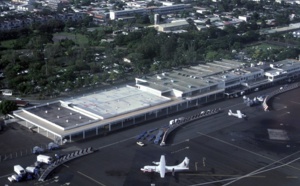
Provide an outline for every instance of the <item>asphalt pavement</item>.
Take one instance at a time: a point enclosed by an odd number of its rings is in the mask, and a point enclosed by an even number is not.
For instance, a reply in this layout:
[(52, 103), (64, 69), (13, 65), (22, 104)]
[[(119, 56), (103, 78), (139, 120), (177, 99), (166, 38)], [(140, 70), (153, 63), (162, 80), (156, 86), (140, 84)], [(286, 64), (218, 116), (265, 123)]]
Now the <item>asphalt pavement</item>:
[[(89, 155), (66, 163), (55, 170), (45, 182), (27, 181), (17, 184), (22, 185), (79, 185), (124, 186), (156, 184), (154, 186), (165, 185), (175, 186), (190, 185), (235, 185), (240, 186), (267, 185), (280, 186), (285, 185), (296, 186), (300, 184), (299, 144), (298, 134), (300, 129), (298, 124), (300, 111), (300, 88), (277, 96), (272, 101), (272, 111), (264, 112), (261, 106), (248, 107), (243, 103), (242, 98), (236, 98), (208, 105), (173, 116), (168, 117), (129, 129), (116, 132), (103, 136), (86, 139), (63, 146), (59, 153), (66, 154), (75, 150), (91, 146), (99, 151)], [(148, 130), (168, 124), (171, 119), (190, 116), (207, 109), (220, 107), (224, 111), (214, 116), (193, 121), (175, 130), (167, 141), (167, 145), (162, 147), (146, 140), (141, 140), (147, 145), (143, 147), (137, 146), (135, 137), (143, 131)], [(166, 165), (175, 165), (181, 162), (187, 156), (190, 160), (190, 171), (178, 173), (173, 176), (169, 172), (164, 179), (156, 173), (144, 173), (139, 170), (144, 166), (152, 164), (152, 161), (158, 161), (163, 153), (166, 157)], [(13, 165), (19, 164), (25, 167), (35, 160), (35, 154), (0, 162), (0, 184), (10, 184), (6, 177), (13, 173)], [(273, 140), (269, 138), (268, 128), (287, 132), (288, 139), (282, 140)], [(227, 115), (228, 109), (235, 111), (239, 109), (248, 116), (247, 120), (240, 119)], [(249, 96), (260, 95), (279, 87), (257, 92)], [(36, 137), (24, 135), (22, 139)]]

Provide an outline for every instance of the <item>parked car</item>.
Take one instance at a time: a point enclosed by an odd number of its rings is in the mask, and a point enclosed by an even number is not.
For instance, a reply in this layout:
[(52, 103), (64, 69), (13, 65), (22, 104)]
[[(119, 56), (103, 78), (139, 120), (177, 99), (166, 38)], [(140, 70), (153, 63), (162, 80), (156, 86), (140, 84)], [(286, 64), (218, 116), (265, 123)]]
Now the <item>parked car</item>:
[(138, 140), (137, 145), (138, 145), (142, 147), (146, 145), (142, 142), (140, 140), (139, 142)]
[(44, 152), (44, 149), (38, 146), (36, 146), (34, 147), (32, 152), (35, 154), (39, 154)]
[(48, 144), (48, 150), (54, 150), (59, 148), (59, 145), (55, 143), (51, 142)]

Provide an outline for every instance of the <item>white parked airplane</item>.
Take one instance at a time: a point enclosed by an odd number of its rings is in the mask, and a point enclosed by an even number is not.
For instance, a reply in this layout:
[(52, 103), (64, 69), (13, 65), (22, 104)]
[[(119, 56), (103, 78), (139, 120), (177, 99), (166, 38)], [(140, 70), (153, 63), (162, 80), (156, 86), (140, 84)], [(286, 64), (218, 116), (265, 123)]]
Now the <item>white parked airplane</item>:
[(246, 118), (246, 115), (244, 114), (239, 110), (237, 110), (237, 113), (234, 113), (230, 110), (229, 109), (228, 115), (230, 116), (234, 116), (240, 118)]
[(170, 166), (166, 166), (165, 156), (163, 155), (162, 154), (159, 162), (152, 162), (157, 166), (151, 165), (144, 166), (144, 168), (141, 168), (141, 171), (146, 172), (155, 172), (160, 173), (161, 178), (163, 178), (165, 177), (165, 173), (170, 172), (174, 175), (175, 172), (189, 170), (189, 160), (186, 156), (182, 163), (178, 164), (180, 165)]

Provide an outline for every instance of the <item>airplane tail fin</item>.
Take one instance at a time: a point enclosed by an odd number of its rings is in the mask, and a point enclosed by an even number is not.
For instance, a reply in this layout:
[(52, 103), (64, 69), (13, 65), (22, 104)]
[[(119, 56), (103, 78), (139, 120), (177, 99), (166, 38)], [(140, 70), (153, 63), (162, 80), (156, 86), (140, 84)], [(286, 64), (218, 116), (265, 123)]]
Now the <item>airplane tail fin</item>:
[(232, 115), (232, 111), (230, 109), (228, 113), (229, 116)]
[(182, 163), (177, 166), (181, 167), (189, 168), (189, 160), (186, 156)]

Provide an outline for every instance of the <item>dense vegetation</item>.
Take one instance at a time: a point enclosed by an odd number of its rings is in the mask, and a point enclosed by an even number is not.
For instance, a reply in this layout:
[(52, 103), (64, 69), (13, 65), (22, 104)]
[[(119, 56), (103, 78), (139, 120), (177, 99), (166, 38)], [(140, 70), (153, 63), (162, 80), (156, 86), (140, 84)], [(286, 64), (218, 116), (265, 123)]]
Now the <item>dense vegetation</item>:
[[(101, 83), (105, 83), (163, 70), (222, 59), (238, 59), (243, 61), (246, 55), (252, 62), (265, 61), (275, 61), (298, 57), (299, 51), (299, 39), (294, 38), (292, 34), (264, 36), (259, 35), (257, 30), (267, 25), (262, 24), (258, 25), (257, 22), (266, 19), (258, 14), (252, 14), (253, 21), (243, 22), (237, 27), (228, 25), (222, 30), (212, 26), (203, 31), (198, 31), (192, 22), (187, 33), (178, 34), (166, 33), (159, 33), (152, 28), (144, 28), (133, 31), (129, 31), (135, 25), (148, 24), (150, 18), (138, 17), (135, 23), (112, 22), (108, 25), (91, 29), (87, 28), (91, 20), (87, 18), (80, 22), (70, 22), (64, 23), (56, 21), (46, 25), (34, 25), (30, 28), (0, 33), (1, 48), (0, 57), (0, 69), (3, 73), (0, 83), (2, 88), (11, 88), (23, 95), (39, 93), (41, 97), (48, 95), (55, 95), (62, 92), (87, 86), (96, 86)], [(258, 48), (251, 45), (262, 41), (285, 43), (292, 43), (294, 48), (278, 47)], [(224, 11), (233, 9), (231, 0), (227, 5), (222, 2), (216, 4), (219, 11), (224, 8)], [(121, 28), (127, 34), (113, 34), (113, 31)], [(244, 2), (243, 6), (249, 6), (254, 4), (236, 0), (237, 5)], [(124, 62), (124, 58), (130, 59), (131, 63)]]
[(4, 115), (5, 116), (11, 112), (17, 109), (18, 108), (16, 103), (14, 101), (8, 100), (3, 100), (0, 104), (0, 113)]

